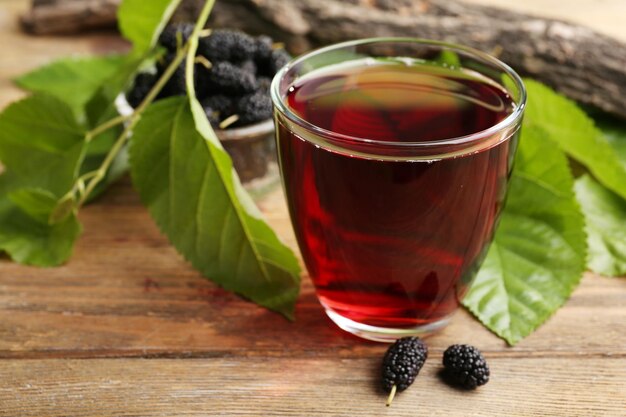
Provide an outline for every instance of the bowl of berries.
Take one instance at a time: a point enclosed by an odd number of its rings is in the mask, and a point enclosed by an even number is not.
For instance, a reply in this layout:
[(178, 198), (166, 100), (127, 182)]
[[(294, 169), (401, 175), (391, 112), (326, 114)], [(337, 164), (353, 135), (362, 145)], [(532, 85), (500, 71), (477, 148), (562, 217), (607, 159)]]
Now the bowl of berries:
[[(194, 64), (194, 84), (197, 96), (217, 136), (232, 159), (234, 167), (243, 183), (263, 187), (278, 181), (270, 89), (271, 80), (278, 70), (292, 58), (282, 46), (267, 36), (254, 37), (240, 31), (219, 29), (208, 32), (200, 38)], [(163, 48), (163, 53), (152, 68), (137, 75), (131, 87), (117, 104), (121, 114), (130, 112), (140, 104), (175, 57), (178, 49), (186, 42), (193, 29), (193, 24), (180, 23), (166, 27), (160, 36), (159, 43)], [(184, 59), (156, 99), (188, 94), (186, 88), (185, 61)]]

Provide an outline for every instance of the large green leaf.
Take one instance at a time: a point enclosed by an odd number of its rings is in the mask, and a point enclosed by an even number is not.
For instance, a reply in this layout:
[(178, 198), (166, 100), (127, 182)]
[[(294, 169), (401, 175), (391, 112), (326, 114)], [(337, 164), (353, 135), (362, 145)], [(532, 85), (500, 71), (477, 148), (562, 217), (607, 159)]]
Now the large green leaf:
[(42, 94), (36, 94), (23, 100), (13, 103), (0, 116), (0, 162), (18, 178), (22, 186), (44, 189), (59, 197), (67, 192), (74, 180), (83, 156), (85, 143), (84, 139), (85, 129), (77, 123), (69, 106), (53, 96)]
[(0, 115), (0, 159), (7, 171), (0, 176), (0, 250), (4, 250), (17, 262), (40, 266), (51, 266), (60, 264), (70, 256), (74, 242), (80, 233), (80, 226), (73, 212), (51, 224), (51, 218), (58, 199), (71, 189), (85, 152), (84, 128), (76, 122), (71, 109), (65, 102), (47, 94), (36, 94), (11, 105)]
[(626, 200), (599, 184), (586, 174), (577, 180), (575, 185), (576, 195), (585, 216), (587, 225), (589, 252), (588, 267), (595, 272), (609, 276), (626, 275)]
[(115, 102), (117, 97), (128, 87), (135, 75), (144, 64), (145, 59), (151, 62), (152, 56), (139, 55), (135, 53), (131, 53), (126, 56), (116, 72), (113, 73), (93, 93), (85, 106), (88, 121), (91, 126), (94, 127), (118, 115), (118, 111)]
[(272, 230), (261, 218), (257, 209), (245, 194), (234, 172), (230, 159), (210, 132), (198, 133), (188, 99), (183, 97), (163, 100), (149, 107), (134, 130), (130, 149), (132, 177), (135, 185), (156, 222), (177, 249), (203, 274), (221, 285), (271, 309), (293, 318), (294, 305), (299, 289), (299, 265), (293, 253), (280, 241)]
[(525, 126), (523, 132), (508, 195), (508, 199), (493, 243), (473, 285), (464, 301), (464, 305), (490, 329), (511, 344), (515, 344), (539, 326), (565, 302), (581, 278), (585, 265), (585, 244), (584, 221), (573, 192), (573, 181), (565, 156), (540, 128)]
[(25, 188), (17, 189), (17, 180), (9, 173), (3, 173), (0, 177), (0, 250), (6, 251), (14, 261), (25, 264), (39, 266), (55, 266), (64, 262), (70, 257), (74, 244), (81, 231), (81, 227), (74, 213), (70, 213), (66, 218), (52, 225), (48, 220), (57, 203), (57, 197), (47, 191), (34, 188)]
[(604, 135), (604, 136), (608, 141), (625, 170), (626, 170), (626, 121), (621, 119), (605, 115), (601, 117), (594, 117), (595, 122)]
[(30, 91), (47, 93), (68, 104), (77, 117), (82, 117), (84, 113), (84, 107), (99, 88), (121, 68), (125, 61), (125, 57), (117, 55), (112, 56), (73, 58), (64, 58), (21, 76), (15, 80), (19, 86)]
[(171, 17), (181, 0), (123, 0), (118, 10), (118, 19), (120, 30), (126, 39), (130, 40), (133, 44), (136, 52), (145, 52), (155, 45), (160, 33)]
[[(68, 104), (72, 109), (77, 119), (85, 121), (92, 128), (113, 118), (118, 116), (114, 100), (125, 88), (142, 63), (142, 57), (132, 54), (102, 57), (62, 59), (18, 78), (16, 82), (24, 88), (37, 92), (45, 92)], [(85, 153), (79, 173), (83, 174), (99, 167), (122, 130), (122, 126), (118, 125), (100, 134), (86, 145)], [(91, 194), (90, 201), (98, 196), (112, 183), (128, 171), (127, 152), (123, 151), (119, 156), (105, 178)], [(73, 165), (69, 162), (66, 166)]]
[(595, 127), (593, 121), (573, 102), (553, 91), (541, 83), (526, 78), (525, 82), (528, 92), (529, 100), (525, 113), (524, 126), (535, 126), (540, 128), (545, 132), (546, 138), (556, 142), (567, 154), (581, 163), (603, 184), (626, 199), (626, 168), (622, 163), (603, 134)]
[[(86, 106), (87, 117), (90, 125), (95, 127), (119, 116), (116, 100), (119, 94), (123, 93), (139, 68), (145, 64), (144, 58), (132, 53), (127, 55), (117, 71), (108, 78), (92, 96)], [(103, 132), (96, 137), (88, 144), (84, 161), (81, 167), (81, 174), (97, 169), (105, 159), (111, 148), (123, 131), (123, 125), (118, 125)], [(125, 147), (116, 157), (112, 166), (107, 172), (105, 177), (92, 192), (87, 201), (92, 201), (129, 170), (127, 149)]]

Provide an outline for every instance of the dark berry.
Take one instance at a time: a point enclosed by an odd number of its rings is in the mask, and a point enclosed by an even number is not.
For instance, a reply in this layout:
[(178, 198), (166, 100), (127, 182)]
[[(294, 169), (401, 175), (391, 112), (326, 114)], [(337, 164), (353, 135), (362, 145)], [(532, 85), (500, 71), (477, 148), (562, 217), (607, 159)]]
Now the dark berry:
[(242, 32), (233, 32), (233, 37), (234, 41), (233, 48), (231, 51), (231, 59), (235, 61), (251, 60), (254, 59), (255, 54), (256, 50), (256, 44), (254, 38)]
[(260, 92), (256, 92), (256, 93), (245, 96), (238, 100), (235, 113), (240, 117), (236, 124), (239, 126), (243, 126), (269, 119), (272, 115), (272, 103), (270, 98), (267, 94)]
[(382, 384), (385, 391), (390, 393), (387, 403), (388, 406), (393, 399), (396, 391), (400, 392), (408, 388), (414, 381), (425, 362), (428, 355), (428, 350), (425, 344), (417, 337), (405, 337), (398, 340), (390, 346), (385, 355), (383, 360), (382, 377)]
[(283, 49), (276, 49), (271, 51), (268, 57), (257, 62), (259, 69), (259, 73), (265, 76), (272, 77), (276, 74), (276, 72), (291, 60), (291, 56)]
[(231, 52), (234, 42), (231, 32), (229, 31), (215, 30), (207, 37), (199, 38), (198, 54), (202, 55), (211, 61), (211, 62), (226, 61), (230, 60), (231, 56)]
[(242, 62), (237, 65), (243, 70), (252, 74), (256, 74), (257, 70), (257, 66), (253, 60), (246, 60)]
[[(161, 95), (166, 97), (186, 94), (186, 75), (185, 73), (186, 59), (183, 59), (179, 66), (176, 69), (164, 87)], [(164, 56), (161, 62), (158, 63), (157, 67), (159, 74), (163, 74), (173, 60), (176, 54), (171, 52)]]
[[(184, 58), (174, 72), (164, 87), (159, 97), (167, 97), (187, 94), (186, 77), (186, 58)], [(210, 72), (203, 64), (197, 63), (194, 66), (194, 85), (198, 99), (202, 99), (210, 93)], [(159, 75), (163, 74), (172, 62), (176, 54), (174, 53), (167, 53), (157, 65)]]
[(256, 38), (255, 42), (256, 46), (255, 55), (255, 61), (261, 64), (269, 62), (271, 58), (273, 41), (270, 37), (263, 35)]
[(234, 108), (234, 104), (233, 99), (227, 96), (223, 95), (215, 95), (204, 98), (201, 102), (203, 108), (210, 108), (215, 112), (219, 114), (220, 119), (223, 119), (233, 114)]
[(271, 78), (267, 77), (259, 77), (257, 81), (258, 81), (258, 91), (263, 92), (269, 95), (271, 83)]
[(212, 94), (211, 70), (201, 63), (197, 63), (194, 67), (194, 84), (197, 98), (201, 100), (208, 96)]
[(291, 60), (291, 56), (283, 49), (272, 50), (272, 53), (270, 63), (270, 75), (274, 75), (281, 68), (285, 65)]
[(139, 105), (144, 99), (148, 94), (157, 81), (157, 77), (155, 74), (145, 73), (141, 73), (136, 76), (134, 81), (132, 89), (125, 95), (129, 104), (134, 108), (138, 107)]
[(250, 93), (254, 91), (258, 88), (256, 77), (252, 74), (228, 62), (219, 62), (213, 66), (210, 72), (210, 76), (211, 88), (215, 88), (215, 91), (224, 93), (235, 94), (235, 95), (240, 94)]
[(467, 389), (474, 389), (478, 386), (486, 384), (489, 380), (490, 373), (489, 368), (481, 352), (475, 347), (468, 345), (452, 345), (444, 352), (443, 359), (443, 363), (447, 379), (454, 384)]
[(256, 50), (256, 46), (253, 38), (246, 34), (241, 32), (229, 30), (214, 30), (208, 37), (200, 38), (199, 43), (198, 54), (202, 55), (214, 63), (222, 61), (239, 61), (247, 59), (252, 59)]
[(192, 24), (184, 23), (176, 24), (167, 26), (162, 32), (158, 39), (158, 43), (164, 47), (170, 52), (175, 52), (177, 49), (179, 40), (178, 39), (179, 35), (180, 37), (181, 46), (186, 42), (191, 35), (193, 31), (194, 27)]
[(211, 108), (209, 107), (204, 107), (205, 115), (206, 113), (207, 118), (212, 126), (216, 128), (219, 126), (220, 120), (220, 114)]

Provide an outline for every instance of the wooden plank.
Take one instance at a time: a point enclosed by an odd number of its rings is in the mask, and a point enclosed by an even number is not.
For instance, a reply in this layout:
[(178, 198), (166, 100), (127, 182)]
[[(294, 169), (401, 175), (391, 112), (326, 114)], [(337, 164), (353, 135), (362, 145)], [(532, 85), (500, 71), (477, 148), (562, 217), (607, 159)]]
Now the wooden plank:
[(626, 358), (580, 360), (575, 367), (566, 359), (526, 358), (488, 358), (492, 373), (491, 382), (475, 391), (468, 392), (448, 387), (439, 380), (440, 355), (431, 355), (415, 384), (397, 397), (390, 408), (384, 406), (385, 395), (379, 389), (380, 358), (361, 359), (316, 358), (306, 359), (223, 359), (169, 360), (165, 359), (25, 360), (0, 361), (0, 416), (12, 417), (147, 416), (310, 416), (521, 416), (525, 417), (540, 416), (623, 416), (626, 407)]
[[(113, 187), (97, 204), (87, 207), (80, 216), (85, 228), (72, 259), (66, 266), (50, 269), (26, 268), (5, 260), (0, 263), (0, 357), (189, 356), (253, 355), (343, 357), (379, 355), (383, 347), (377, 344), (364, 342), (337, 330), (326, 317), (315, 296), (308, 278), (304, 277), (303, 292), (298, 302), (297, 321), (293, 323), (222, 290), (203, 278), (182, 260), (159, 232), (127, 180)], [(502, 351), (504, 355), (546, 355), (551, 352), (566, 355), (626, 355), (626, 294), (623, 280), (587, 275), (571, 300), (541, 329), (511, 350), (463, 310), (455, 316), (450, 327), (430, 339), (431, 348), (439, 352), (450, 344), (462, 341), (471, 342), (490, 352)], [(260, 203), (274, 227), (291, 245), (295, 245), (282, 195), (279, 189)]]

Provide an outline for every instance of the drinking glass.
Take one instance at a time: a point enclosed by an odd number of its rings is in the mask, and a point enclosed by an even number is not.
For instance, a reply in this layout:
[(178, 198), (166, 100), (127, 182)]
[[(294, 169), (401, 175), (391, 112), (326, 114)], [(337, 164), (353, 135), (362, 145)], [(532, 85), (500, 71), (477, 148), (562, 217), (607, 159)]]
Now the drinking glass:
[[(521, 79), (509, 66), (487, 54), (464, 46), (413, 38), (374, 38), (341, 43), (310, 52), (292, 61), (277, 73), (271, 85), (279, 165), (293, 228), (305, 263), (319, 299), (330, 319), (344, 330), (367, 339), (387, 342), (409, 335), (422, 335), (444, 328), (464, 297), (486, 254), (503, 207), (527, 96)], [(398, 82), (409, 87), (375, 98), (370, 93), (383, 84), (390, 85)], [(397, 72), (397, 79), (388, 79), (385, 67)], [(427, 95), (440, 88), (440, 97)], [(500, 115), (491, 122), (482, 116)], [(446, 136), (446, 131), (459, 133)], [(332, 100), (324, 95), (333, 93)]]

